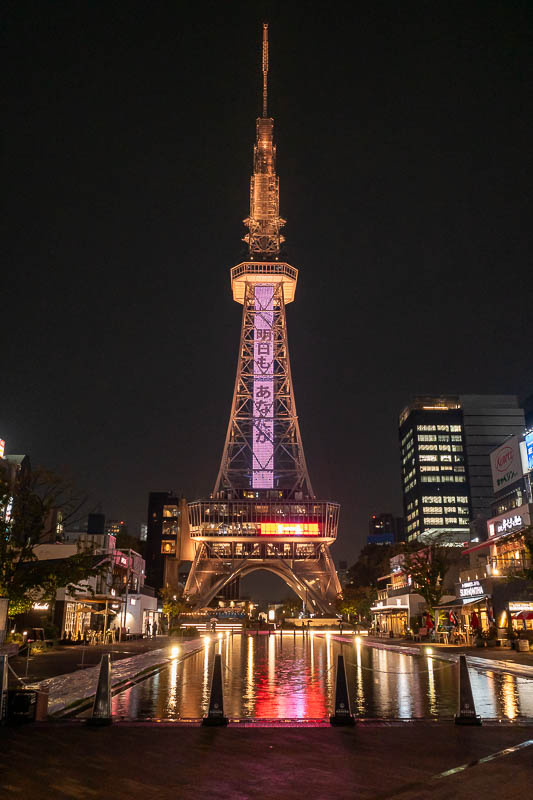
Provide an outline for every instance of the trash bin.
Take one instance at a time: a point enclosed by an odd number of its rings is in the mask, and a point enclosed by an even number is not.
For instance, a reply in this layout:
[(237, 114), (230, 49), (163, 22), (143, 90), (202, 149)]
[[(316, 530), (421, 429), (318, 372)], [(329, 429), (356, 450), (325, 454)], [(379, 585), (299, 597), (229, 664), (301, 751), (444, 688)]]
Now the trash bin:
[(37, 691), (26, 689), (19, 689), (15, 690), (10, 690), (8, 694), (8, 723), (20, 723), (33, 722), (35, 719), (37, 703)]

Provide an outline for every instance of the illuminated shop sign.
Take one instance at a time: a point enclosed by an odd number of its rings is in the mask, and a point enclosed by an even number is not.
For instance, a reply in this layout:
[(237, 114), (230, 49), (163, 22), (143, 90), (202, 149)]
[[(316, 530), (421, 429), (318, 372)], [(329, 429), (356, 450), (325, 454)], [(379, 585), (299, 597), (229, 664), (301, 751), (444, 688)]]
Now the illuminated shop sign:
[(512, 530), (520, 528), (524, 525), (522, 515), (515, 514), (515, 515), (507, 517), (496, 523), (495, 528), (495, 533), (498, 534), (505, 533)]
[(466, 599), (478, 597), (482, 596), (484, 594), (484, 590), (479, 580), (465, 582), (460, 585), (459, 592), (460, 597)]
[(41, 603), (37, 602), (32, 605), (33, 610), (40, 610), (44, 611), (49, 609), (49, 604), (47, 603)]
[(1, 439), (0, 440), (0, 458), (2, 458), (4, 457), (5, 447), (5, 440)]
[(525, 438), (526, 456), (527, 462), (527, 466), (528, 470), (533, 470), (533, 430), (526, 433)]
[(508, 603), (510, 612), (533, 611), (533, 602), (524, 601), (520, 602), (515, 602), (512, 601)]
[(274, 382), (273, 301), (274, 287), (270, 285), (255, 285), (254, 290), (255, 305), (254, 326), (254, 369), (253, 392), (253, 432), (252, 455), (252, 488), (273, 488), (274, 478)]
[(518, 436), (514, 436), (503, 444), (490, 454), (490, 458), (494, 492), (497, 492), (519, 480), (522, 476), (522, 469), (520, 453), (520, 444)]
[(509, 511), (499, 516), (488, 521), (488, 530), (489, 538), (500, 536), (511, 532), (520, 530), (529, 524), (530, 517), (528, 504), (519, 507), (513, 511)]
[(315, 536), (319, 535), (319, 523), (260, 523), (260, 534), (265, 535), (305, 536)]

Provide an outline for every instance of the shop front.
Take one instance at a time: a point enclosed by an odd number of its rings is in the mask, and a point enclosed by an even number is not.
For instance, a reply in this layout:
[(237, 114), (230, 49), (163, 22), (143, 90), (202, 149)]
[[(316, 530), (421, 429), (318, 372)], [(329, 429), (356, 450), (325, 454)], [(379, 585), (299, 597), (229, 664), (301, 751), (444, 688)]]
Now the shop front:
[(530, 633), (533, 639), (533, 601), (516, 601), (509, 600), (506, 606), (498, 615), (498, 629), (505, 632), (504, 635), (511, 629), (518, 635), (525, 631)]
[(499, 639), (504, 640), (509, 639), (511, 633), (533, 639), (533, 587), (528, 580), (517, 578), (510, 580), (498, 577), (469, 581), (456, 584), (456, 599), (438, 606), (439, 623), (450, 631), (451, 637), (456, 633), (458, 641), (463, 638), (467, 640), (478, 635), (489, 638), (489, 632)]
[(83, 639), (90, 642), (99, 643), (111, 638), (119, 624), (121, 604), (115, 595), (104, 595), (90, 594), (71, 597), (65, 592), (61, 600), (56, 601), (55, 616), (55, 623), (62, 638), (72, 641), (79, 641)]
[(403, 636), (407, 634), (411, 626), (411, 618), (420, 616), (424, 612), (425, 602), (419, 594), (407, 593), (396, 597), (387, 597), (378, 601), (371, 609), (373, 628), (378, 635), (391, 636)]
[(455, 598), (441, 604), (435, 608), (438, 629), (446, 630), (449, 634), (451, 642), (460, 643), (469, 643), (473, 637), (486, 634), (494, 623), (494, 614), (491, 589), (487, 580), (473, 580), (456, 584), (456, 593)]
[(508, 613), (510, 614), (511, 624), (514, 630), (518, 631), (522, 630), (533, 631), (533, 601), (517, 602), (510, 601), (508, 605)]

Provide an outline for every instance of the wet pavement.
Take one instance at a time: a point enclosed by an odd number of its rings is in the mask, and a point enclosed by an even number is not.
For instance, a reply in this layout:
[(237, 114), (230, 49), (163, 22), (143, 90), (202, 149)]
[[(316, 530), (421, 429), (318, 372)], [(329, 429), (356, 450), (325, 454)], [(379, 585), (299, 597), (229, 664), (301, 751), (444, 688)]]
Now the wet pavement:
[[(111, 687), (113, 691), (122, 690), (138, 681), (144, 681), (150, 673), (157, 675), (168, 666), (175, 668), (191, 654), (202, 648), (199, 639), (186, 641), (179, 645), (173, 644), (162, 648), (149, 650), (111, 663)], [(96, 665), (70, 673), (56, 676), (34, 684), (25, 684), (30, 688), (37, 688), (48, 692), (48, 714), (52, 716), (70, 711), (95, 694), (100, 670), (100, 666)]]
[[(167, 636), (159, 636), (152, 638), (138, 639), (120, 643), (116, 642), (111, 644), (90, 646), (84, 647), (80, 645), (60, 645), (47, 649), (43, 652), (29, 657), (28, 663), (28, 676), (26, 679), (26, 655), (10, 657), (9, 662), (15, 673), (27, 682), (34, 682), (39, 681), (99, 664), (103, 653), (111, 653), (112, 661), (116, 661), (163, 647), (171, 643)], [(9, 673), (9, 688), (15, 688), (19, 685), (13, 675)]]

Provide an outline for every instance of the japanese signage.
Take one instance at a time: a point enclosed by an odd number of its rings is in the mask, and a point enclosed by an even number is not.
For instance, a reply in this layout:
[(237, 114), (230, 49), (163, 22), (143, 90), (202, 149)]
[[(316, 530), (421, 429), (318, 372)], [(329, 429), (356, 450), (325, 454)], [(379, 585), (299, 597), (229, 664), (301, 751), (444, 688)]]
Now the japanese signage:
[(5, 447), (5, 440), (1, 439), (0, 440), (0, 458), (2, 458), (4, 457)]
[(520, 530), (528, 525), (530, 521), (529, 507), (527, 504), (508, 511), (488, 521), (488, 534), (489, 538), (497, 537), (511, 532)]
[(508, 603), (509, 607), (509, 611), (514, 612), (529, 611), (533, 611), (533, 602), (525, 601), (519, 602), (521, 601), (512, 601)]
[(526, 456), (527, 462), (526, 460), (528, 470), (533, 470), (533, 430), (526, 433), (525, 438)]
[(480, 597), (485, 594), (482, 586), (479, 580), (469, 581), (461, 584), (459, 588), (459, 594), (461, 598), (471, 598)]
[(254, 369), (253, 394), (252, 488), (272, 488), (274, 480), (274, 380), (273, 299), (274, 287), (270, 285), (256, 285), (254, 289), (255, 305), (254, 332)]
[(310, 535), (315, 536), (319, 535), (319, 527), (318, 523), (260, 523), (260, 534), (263, 535), (308, 536)]
[(494, 492), (497, 492), (517, 481), (522, 477), (522, 470), (520, 454), (519, 440), (518, 436), (514, 436), (499, 447), (490, 454), (490, 458)]

